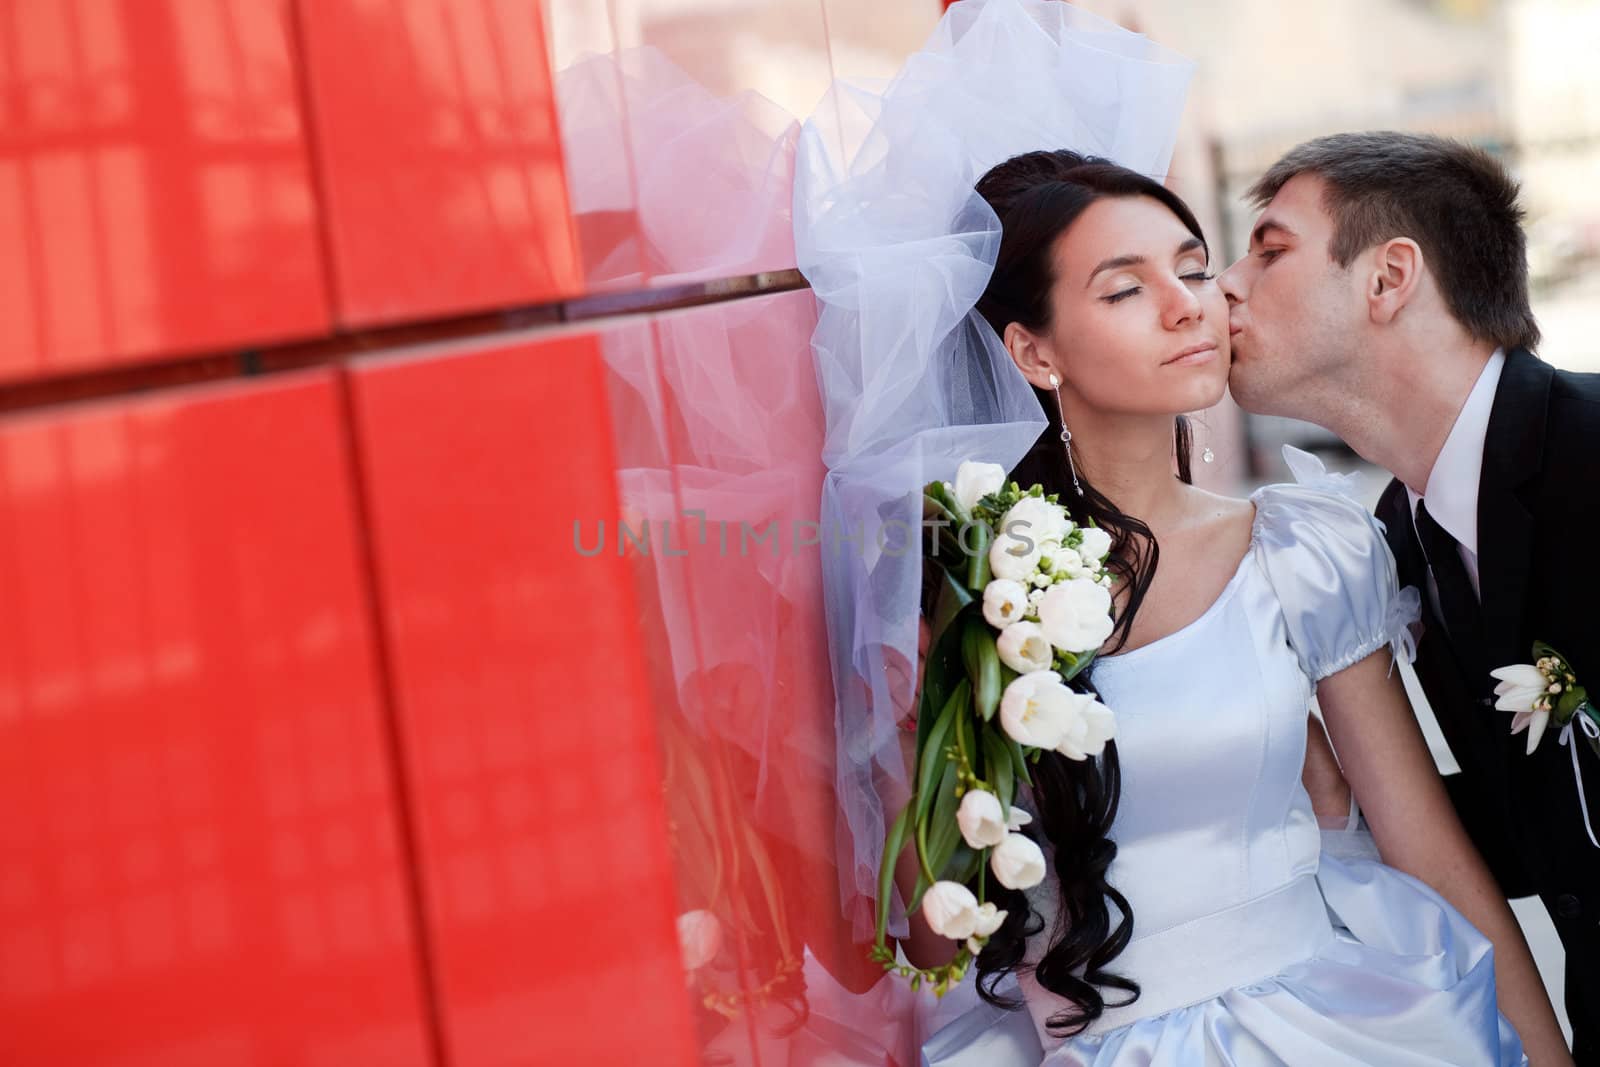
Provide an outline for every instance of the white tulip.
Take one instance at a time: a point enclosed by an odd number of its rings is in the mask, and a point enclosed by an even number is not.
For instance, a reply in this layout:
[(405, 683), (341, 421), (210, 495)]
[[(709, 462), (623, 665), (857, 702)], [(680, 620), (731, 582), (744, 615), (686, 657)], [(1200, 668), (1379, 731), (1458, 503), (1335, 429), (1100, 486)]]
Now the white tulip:
[(1066, 735), (1071, 724), (1069, 720), (1076, 709), (1075, 696), (1054, 670), (1037, 670), (1022, 675), (1010, 682), (1002, 694), (999, 712), (1002, 727), (1009, 737), (1024, 746), (1054, 749)]
[(1087, 572), (1084, 561), (1077, 551), (1069, 547), (1062, 546), (1053, 549), (1050, 554), (1053, 573), (1064, 575), (1070, 578), (1077, 577)]
[(1044, 879), (1046, 871), (1044, 856), (1038, 845), (1028, 838), (1018, 833), (1010, 833), (991, 853), (990, 867), (997, 880), (1005, 887), (1016, 890), (1026, 890), (1038, 885)]
[(1104, 749), (1105, 743), (1115, 737), (1115, 719), (1111, 710), (1088, 694), (1073, 694), (1079, 698), (1076, 714), (1072, 716), (1064, 736), (1056, 747), (1056, 751), (1073, 760), (1083, 760), (1091, 756), (1098, 756)]
[(1038, 566), (1043, 546), (1030, 535), (1019, 537), (1005, 533), (1003, 524), (1001, 530), (997, 531), (989, 555), (990, 570), (993, 578), (1013, 580), (1020, 583), (1030, 581)]
[(695, 971), (710, 963), (720, 950), (722, 939), (721, 924), (714, 914), (704, 909), (697, 909), (678, 915), (676, 922), (681, 958), (686, 971)]
[(1110, 617), (1111, 598), (1107, 589), (1086, 578), (1078, 578), (1051, 586), (1038, 607), (1039, 622), (1047, 638), (1054, 647), (1070, 652), (1080, 653), (1097, 649), (1109, 636), (1114, 626)]
[(1551, 713), (1551, 702), (1547, 695), (1550, 679), (1535, 665), (1517, 664), (1491, 670), (1490, 674), (1500, 682), (1495, 688), (1497, 709), (1514, 713), (1511, 732), (1515, 734), (1527, 729), (1528, 735), (1526, 753), (1532, 755), (1548, 726)]
[(1008, 913), (1003, 910), (999, 910), (993, 902), (986, 902), (978, 907), (978, 921), (975, 933), (977, 937), (987, 938), (993, 935), (1005, 921)]
[(954, 485), (954, 496), (964, 511), (970, 514), (974, 506), (985, 496), (998, 491), (1005, 485), (1007, 470), (998, 464), (964, 461), (959, 465)]
[(1078, 549), (1080, 554), (1087, 563), (1097, 564), (1107, 556), (1112, 546), (1112, 538), (1104, 529), (1097, 527), (1082, 527), (1082, 539)]
[(998, 910), (992, 902), (986, 902), (978, 908), (979, 916), (975, 935), (967, 939), (966, 947), (975, 957), (981, 952), (987, 939), (1001, 927), (1008, 913), (1002, 910)]
[(999, 578), (989, 582), (983, 593), (982, 612), (985, 620), (998, 630), (1002, 630), (1021, 619), (1028, 607), (1028, 588), (1020, 582), (1012, 579)]
[(1017, 830), (1032, 822), (1032, 816), (1025, 810), (1012, 805), (1006, 825), (1008, 830)]
[(965, 793), (959, 806), (956, 818), (963, 838), (968, 846), (975, 850), (979, 850), (997, 845), (1005, 838), (1007, 831), (1007, 821), (998, 799), (993, 793), (979, 789), (972, 789)]
[(975, 896), (964, 885), (949, 881), (937, 881), (923, 895), (921, 909), (925, 920), (934, 933), (960, 942), (975, 935), (980, 918), (979, 908)]
[(1049, 668), (1053, 660), (1053, 650), (1038, 623), (1022, 621), (1013, 623), (1002, 630), (996, 642), (997, 653), (1001, 662), (1020, 675)]
[(1021, 499), (1007, 511), (1001, 521), (1000, 530), (1015, 536), (1024, 536), (1038, 544), (1061, 545), (1073, 528), (1064, 508), (1041, 497), (1028, 496)]

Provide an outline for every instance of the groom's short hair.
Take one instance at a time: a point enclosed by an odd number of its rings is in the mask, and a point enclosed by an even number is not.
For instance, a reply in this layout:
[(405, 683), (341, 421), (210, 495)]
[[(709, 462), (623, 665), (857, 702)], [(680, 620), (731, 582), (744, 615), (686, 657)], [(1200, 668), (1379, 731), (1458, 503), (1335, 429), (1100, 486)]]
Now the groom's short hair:
[(1328, 254), (1344, 268), (1363, 250), (1398, 236), (1416, 240), (1454, 318), (1474, 337), (1507, 348), (1534, 348), (1541, 336), (1529, 303), (1526, 244), (1517, 184), (1495, 158), (1482, 149), (1437, 136), (1382, 131), (1331, 135), (1309, 141), (1290, 150), (1247, 191), (1247, 197), (1263, 208), (1289, 180), (1302, 173), (1316, 174), (1324, 183), (1324, 204), (1334, 226)]

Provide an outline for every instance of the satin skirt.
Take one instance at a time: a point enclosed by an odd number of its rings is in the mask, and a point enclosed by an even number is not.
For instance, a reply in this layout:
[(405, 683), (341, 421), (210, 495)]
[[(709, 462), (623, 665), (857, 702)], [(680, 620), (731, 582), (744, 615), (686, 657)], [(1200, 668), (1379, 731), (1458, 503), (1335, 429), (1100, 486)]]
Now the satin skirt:
[(924, 1063), (932, 1067), (1135, 1067), (1142, 1064), (1181, 1067), (1270, 1067), (1274, 1065), (1393, 1065), (1397, 1067), (1516, 1067), (1527, 1062), (1518, 1036), (1496, 1007), (1492, 945), (1452, 907), (1424, 884), (1369, 859), (1324, 854), (1317, 878), (1335, 933), (1311, 956), (1249, 984), (1105, 1031), (1071, 1038), (1046, 1056), (1026, 1012), (1001, 1013), (984, 1005), (943, 1029), (924, 1046)]

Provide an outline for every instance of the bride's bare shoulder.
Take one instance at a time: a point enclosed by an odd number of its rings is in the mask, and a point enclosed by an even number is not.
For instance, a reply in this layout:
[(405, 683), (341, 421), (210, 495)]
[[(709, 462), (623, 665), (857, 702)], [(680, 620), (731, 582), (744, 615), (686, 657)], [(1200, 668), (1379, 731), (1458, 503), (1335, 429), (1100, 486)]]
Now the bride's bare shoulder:
[(1196, 532), (1208, 534), (1226, 539), (1231, 535), (1242, 540), (1249, 540), (1255, 516), (1255, 506), (1250, 499), (1220, 494), (1196, 487), (1190, 487), (1188, 492), (1190, 521), (1187, 525)]

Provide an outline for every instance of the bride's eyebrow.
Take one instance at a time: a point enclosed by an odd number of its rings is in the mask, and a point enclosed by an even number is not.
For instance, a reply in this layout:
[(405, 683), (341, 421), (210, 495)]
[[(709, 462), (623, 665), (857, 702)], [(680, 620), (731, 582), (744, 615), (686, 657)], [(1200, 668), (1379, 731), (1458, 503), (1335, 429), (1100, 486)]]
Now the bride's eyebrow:
[[(1143, 255), (1131, 254), (1109, 258), (1103, 261), (1091, 272), (1085, 284), (1086, 289), (1091, 285), (1095, 277), (1104, 271), (1143, 265), (1149, 261)], [(1191, 237), (1178, 246), (1174, 258), (1195, 250), (1202, 250), (1206, 247), (1203, 241), (1195, 237)]]
[(1097, 275), (1105, 271), (1146, 264), (1147, 260), (1145, 256), (1133, 254), (1115, 257), (1104, 260), (1091, 272), (1085, 285), (1087, 289)]

